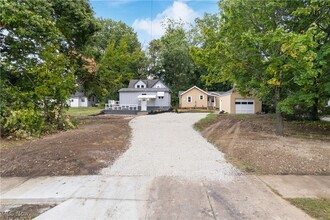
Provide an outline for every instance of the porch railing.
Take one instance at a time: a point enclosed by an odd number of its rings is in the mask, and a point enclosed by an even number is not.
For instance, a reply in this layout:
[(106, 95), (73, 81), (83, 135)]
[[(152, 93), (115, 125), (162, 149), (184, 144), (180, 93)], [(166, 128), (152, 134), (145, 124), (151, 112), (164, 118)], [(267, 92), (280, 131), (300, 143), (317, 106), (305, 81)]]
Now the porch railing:
[(109, 101), (106, 105), (105, 103), (105, 109), (108, 110), (138, 110), (138, 105), (136, 104), (119, 104), (119, 102), (118, 101), (110, 100)]

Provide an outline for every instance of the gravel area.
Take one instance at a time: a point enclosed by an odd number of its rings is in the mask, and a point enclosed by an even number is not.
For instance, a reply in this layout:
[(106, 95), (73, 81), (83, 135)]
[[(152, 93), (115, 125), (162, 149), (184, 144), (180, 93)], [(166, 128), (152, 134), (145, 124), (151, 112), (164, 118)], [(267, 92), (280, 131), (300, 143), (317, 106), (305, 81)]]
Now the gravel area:
[(214, 146), (206, 141), (198, 132), (193, 129), (193, 124), (208, 114), (202, 113), (185, 113), (181, 114), (169, 113), (164, 114), (141, 116), (134, 119), (129, 123), (132, 129), (132, 137), (131, 146), (112, 166), (101, 171), (102, 175), (127, 176), (151, 176), (155, 177), (162, 176), (175, 176), (185, 178), (228, 181), (241, 173), (225, 160), (223, 153), (214, 148)]

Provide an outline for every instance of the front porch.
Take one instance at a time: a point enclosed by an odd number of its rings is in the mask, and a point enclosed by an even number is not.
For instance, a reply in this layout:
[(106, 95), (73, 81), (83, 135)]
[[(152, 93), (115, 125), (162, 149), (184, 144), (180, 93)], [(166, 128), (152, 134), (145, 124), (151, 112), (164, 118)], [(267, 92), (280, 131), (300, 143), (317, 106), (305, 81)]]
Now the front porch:
[(157, 112), (166, 112), (171, 108), (160, 106), (147, 106), (148, 101), (150, 101), (150, 97), (149, 96), (149, 100), (142, 100), (147, 98), (145, 97), (147, 96), (143, 96), (141, 101), (141, 105), (135, 104), (120, 104), (119, 101), (111, 100), (110, 99), (106, 105), (105, 103), (105, 108), (103, 112), (106, 114), (118, 114), (139, 115), (145, 113), (147, 114)]

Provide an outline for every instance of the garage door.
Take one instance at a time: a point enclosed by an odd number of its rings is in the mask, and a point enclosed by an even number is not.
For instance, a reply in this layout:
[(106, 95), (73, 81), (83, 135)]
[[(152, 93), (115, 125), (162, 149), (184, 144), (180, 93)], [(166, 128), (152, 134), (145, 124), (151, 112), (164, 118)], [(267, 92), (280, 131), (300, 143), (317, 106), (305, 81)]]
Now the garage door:
[(235, 102), (235, 110), (236, 114), (254, 114), (254, 100), (252, 99), (236, 99)]

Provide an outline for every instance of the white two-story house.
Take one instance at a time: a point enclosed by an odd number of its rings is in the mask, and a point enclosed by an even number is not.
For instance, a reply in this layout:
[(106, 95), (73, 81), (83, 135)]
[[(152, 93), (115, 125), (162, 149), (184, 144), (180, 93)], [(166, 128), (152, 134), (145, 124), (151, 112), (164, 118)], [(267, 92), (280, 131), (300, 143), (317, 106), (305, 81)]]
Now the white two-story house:
[(129, 83), (128, 88), (123, 88), (119, 90), (119, 105), (137, 105), (139, 111), (165, 110), (171, 109), (171, 96), (169, 88), (159, 79), (155, 80), (144, 80), (138, 79), (140, 80), (131, 80)]

